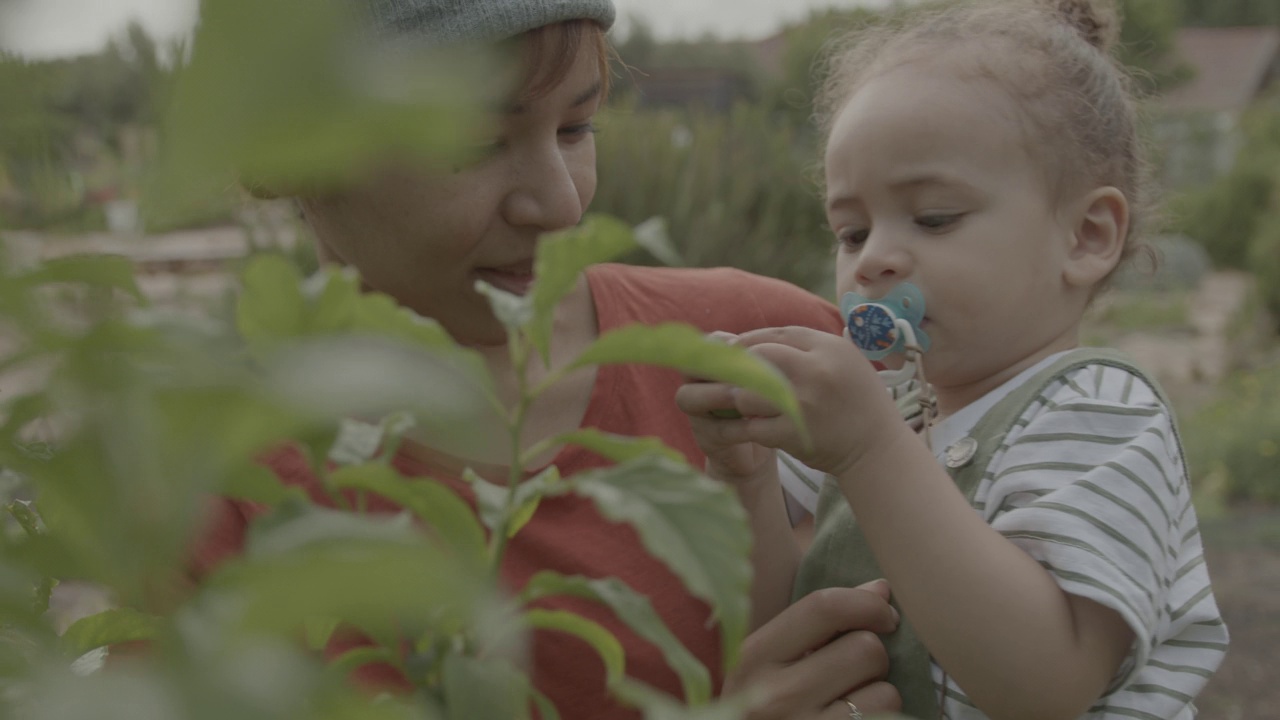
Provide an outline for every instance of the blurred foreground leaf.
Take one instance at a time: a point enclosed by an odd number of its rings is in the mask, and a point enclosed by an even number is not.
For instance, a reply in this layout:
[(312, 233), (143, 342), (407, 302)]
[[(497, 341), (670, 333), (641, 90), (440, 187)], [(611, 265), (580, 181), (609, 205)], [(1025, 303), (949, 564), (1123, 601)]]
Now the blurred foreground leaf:
[(180, 70), (165, 128), (166, 142), (162, 171), (150, 188), (162, 209), (190, 206), (241, 181), (278, 195), (335, 187), (389, 158), (430, 160), (440, 164), (458, 161), (474, 143), (475, 111), (485, 98), (477, 93), (497, 87), (491, 58), (455, 50), (443, 51), (405, 40), (375, 42), (367, 23), (355, 13), (362, 4), (327, 0), (205, 0), (188, 65)]

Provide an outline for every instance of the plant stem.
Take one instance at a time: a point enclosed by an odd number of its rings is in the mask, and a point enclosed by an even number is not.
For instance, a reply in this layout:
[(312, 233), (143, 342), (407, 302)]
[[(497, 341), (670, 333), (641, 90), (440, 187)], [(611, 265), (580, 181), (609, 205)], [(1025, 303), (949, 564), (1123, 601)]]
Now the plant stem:
[(533, 396), (529, 391), (527, 376), (529, 356), (529, 345), (518, 331), (508, 331), (508, 345), (517, 382), (518, 398), (516, 405), (508, 416), (508, 429), (511, 439), (511, 459), (508, 475), (506, 502), (502, 522), (491, 539), (490, 558), (492, 574), (497, 577), (500, 571), (502, 558), (509, 540), (511, 520), (514, 514), (514, 505), (516, 488), (523, 478), (524, 468), (521, 447), (522, 428)]

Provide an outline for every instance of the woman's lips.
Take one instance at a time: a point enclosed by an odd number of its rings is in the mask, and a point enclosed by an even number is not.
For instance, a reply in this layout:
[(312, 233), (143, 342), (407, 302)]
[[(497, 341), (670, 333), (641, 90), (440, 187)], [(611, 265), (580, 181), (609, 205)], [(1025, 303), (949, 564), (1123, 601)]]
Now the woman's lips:
[(495, 268), (480, 268), (475, 271), (476, 276), (493, 287), (518, 296), (524, 296), (529, 292), (535, 277), (532, 268), (532, 262), (518, 265)]

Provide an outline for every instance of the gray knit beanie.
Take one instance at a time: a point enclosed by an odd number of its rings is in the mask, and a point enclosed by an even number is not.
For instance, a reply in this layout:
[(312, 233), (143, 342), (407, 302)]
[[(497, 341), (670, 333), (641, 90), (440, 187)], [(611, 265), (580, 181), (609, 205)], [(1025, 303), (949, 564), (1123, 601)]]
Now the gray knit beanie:
[(593, 20), (608, 29), (615, 21), (615, 9), (611, 0), (363, 0), (369, 5), (375, 29), (380, 34), (415, 37), (433, 45), (497, 42), (542, 26), (577, 19)]

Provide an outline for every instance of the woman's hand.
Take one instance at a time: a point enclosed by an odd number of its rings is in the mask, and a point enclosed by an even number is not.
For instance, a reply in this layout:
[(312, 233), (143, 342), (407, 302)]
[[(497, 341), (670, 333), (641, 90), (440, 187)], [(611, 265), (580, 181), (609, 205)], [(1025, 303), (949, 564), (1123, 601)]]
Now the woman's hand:
[[(719, 430), (723, 421), (742, 418), (734, 406), (734, 389), (730, 386), (705, 381), (699, 378), (687, 377), (685, 383), (676, 393), (676, 405), (689, 416), (693, 436), (707, 459), (706, 472), (713, 478), (730, 483), (738, 487), (768, 483), (770, 472), (776, 465), (776, 452), (756, 443), (738, 441), (724, 442)], [(719, 331), (708, 334), (708, 338), (729, 344), (736, 344), (738, 336), (726, 332)]]
[(847, 720), (851, 715), (850, 702), (863, 714), (898, 711), (902, 704), (896, 689), (883, 680), (888, 674), (888, 656), (877, 633), (891, 633), (898, 625), (897, 613), (889, 604), (889, 585), (883, 579), (855, 588), (827, 588), (804, 597), (746, 638), (740, 663), (724, 682), (723, 694), (750, 693), (753, 699), (747, 720)]

